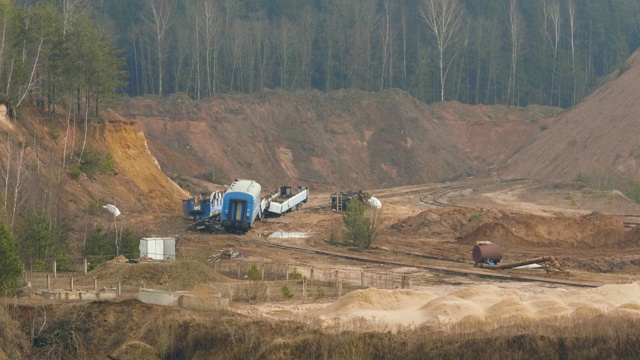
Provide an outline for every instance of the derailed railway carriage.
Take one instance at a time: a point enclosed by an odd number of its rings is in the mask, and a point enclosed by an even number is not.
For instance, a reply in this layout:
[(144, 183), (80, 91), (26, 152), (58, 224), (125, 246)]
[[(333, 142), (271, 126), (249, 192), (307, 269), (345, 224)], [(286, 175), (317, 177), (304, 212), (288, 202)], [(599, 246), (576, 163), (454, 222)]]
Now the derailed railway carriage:
[(255, 220), (262, 217), (261, 196), (261, 186), (256, 181), (236, 179), (228, 188), (223, 197), (223, 206), (221, 216), (222, 227), (230, 231), (247, 231), (252, 225)]

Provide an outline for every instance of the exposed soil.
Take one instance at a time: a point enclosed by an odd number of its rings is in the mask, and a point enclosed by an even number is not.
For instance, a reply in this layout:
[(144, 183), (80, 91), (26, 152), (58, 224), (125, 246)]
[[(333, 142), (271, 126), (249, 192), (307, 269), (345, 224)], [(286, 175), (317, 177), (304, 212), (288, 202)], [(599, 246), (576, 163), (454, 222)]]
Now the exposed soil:
[[(164, 351), (159, 323), (165, 315), (195, 328), (202, 327), (210, 313), (162, 308), (129, 300), (141, 286), (224, 294), (234, 285), (252, 283), (243, 277), (232, 280), (213, 269), (228, 264), (241, 275), (239, 263), (223, 260), (216, 264), (207, 259), (229, 247), (246, 255), (242, 264), (265, 264), (298, 271), (308, 279), (315, 268), (317, 281), (329, 281), (334, 276), (364, 278), (364, 274), (390, 278), (390, 286), (371, 287), (339, 297), (338, 291), (324, 296), (284, 298), (233, 302), (224, 324), (230, 330), (249, 321), (268, 319), (276, 324), (293, 319), (287, 330), (305, 324), (319, 330), (395, 331), (421, 325), (450, 330), (451, 324), (485, 324), (488, 328), (550, 321), (569, 324), (602, 316), (640, 317), (638, 302), (640, 274), (640, 207), (618, 192), (601, 192), (570, 181), (577, 173), (601, 170), (636, 175), (637, 143), (629, 137), (638, 132), (632, 120), (636, 105), (634, 91), (640, 71), (637, 53), (629, 60), (628, 69), (570, 111), (539, 107), (469, 106), (456, 103), (422, 104), (399, 90), (374, 93), (346, 90), (328, 93), (267, 91), (251, 95), (227, 95), (195, 102), (183, 95), (129, 99), (87, 129), (92, 148), (112, 155), (116, 173), (86, 174), (75, 180), (61, 176), (68, 199), (63, 206), (77, 217), (72, 230), (73, 244), (79, 244), (89, 224), (112, 221), (108, 214), (87, 214), (93, 204), (115, 203), (123, 213), (118, 224), (152, 235), (177, 236), (177, 263), (131, 263), (114, 261), (101, 265), (87, 275), (77, 274), (77, 286), (91, 288), (94, 277), (107, 286), (122, 282), (126, 295), (116, 301), (71, 304), (41, 299), (34, 294), (45, 286), (45, 274), (33, 274), (32, 286), (12, 301), (13, 319), (3, 312), (7, 330), (1, 336), (16, 346), (0, 349), (0, 357), (28, 354), (35, 357), (59, 356), (162, 357)], [(312, 196), (300, 211), (259, 222), (246, 235), (212, 234), (186, 231), (191, 222), (180, 217), (181, 200), (196, 193), (222, 189), (234, 178), (254, 178), (267, 190), (286, 184), (310, 186)], [(377, 238), (369, 250), (342, 244), (343, 217), (327, 209), (332, 191), (363, 189), (382, 200)], [(554, 256), (562, 269), (518, 269), (498, 271), (473, 266), (470, 249), (479, 241), (490, 241), (502, 247), (503, 264), (543, 256)], [(0, 131), (25, 140), (31, 133), (54, 134), (56, 124), (2, 119)], [(48, 136), (50, 156), (61, 159), (68, 143), (76, 151), (82, 135), (81, 125), (62, 136)], [(276, 231), (307, 232), (308, 238), (268, 238)], [(392, 278), (412, 274), (412, 289), (400, 289)], [(29, 148), (27, 158), (44, 167), (36, 150)], [(66, 173), (55, 164), (46, 176)], [(29, 108), (22, 115), (36, 118), (37, 110)], [(74, 336), (61, 340), (57, 327)], [(539, 182), (514, 178), (544, 179)]]

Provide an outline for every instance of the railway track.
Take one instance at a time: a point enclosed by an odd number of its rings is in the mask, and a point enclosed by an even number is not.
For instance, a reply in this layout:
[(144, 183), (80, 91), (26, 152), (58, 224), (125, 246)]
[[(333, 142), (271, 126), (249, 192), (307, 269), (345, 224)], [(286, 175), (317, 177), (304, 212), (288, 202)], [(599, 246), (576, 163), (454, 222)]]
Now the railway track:
[[(417, 268), (431, 272), (435, 272), (443, 274), (477, 278), (482, 278), (507, 281), (532, 282), (538, 282), (550, 284), (592, 288), (600, 286), (600, 284), (581, 282), (576, 282), (547, 279), (537, 277), (514, 275), (499, 273), (494, 270), (485, 270), (476, 268), (467, 270), (444, 266), (432, 265), (421, 263), (385, 260), (378, 258), (369, 257), (324, 250), (271, 243), (255, 241), (256, 245), (290, 251), (302, 252), (319, 256), (336, 257), (347, 260), (365, 263), (382, 264), (392, 266)], [(424, 259), (434, 259), (432, 257), (416, 254), (404, 254)], [(455, 263), (462, 263), (459, 261), (437, 258), (437, 260)]]
[[(489, 186), (496, 183), (493, 181), (485, 180), (483, 181), (474, 183), (464, 184), (447, 185), (429, 189), (430, 191), (421, 196), (420, 201), (426, 204), (437, 207), (445, 207), (470, 208), (467, 206), (459, 205), (443, 201), (442, 199), (448, 196), (452, 193), (471, 188), (475, 189)], [(640, 226), (640, 214), (615, 214), (609, 213), (608, 215), (618, 218), (623, 223), (625, 227), (633, 227)], [(538, 184), (535, 181), (527, 179), (514, 179), (510, 180), (504, 180), (503, 183), (513, 183), (518, 185), (516, 186), (534, 186)]]

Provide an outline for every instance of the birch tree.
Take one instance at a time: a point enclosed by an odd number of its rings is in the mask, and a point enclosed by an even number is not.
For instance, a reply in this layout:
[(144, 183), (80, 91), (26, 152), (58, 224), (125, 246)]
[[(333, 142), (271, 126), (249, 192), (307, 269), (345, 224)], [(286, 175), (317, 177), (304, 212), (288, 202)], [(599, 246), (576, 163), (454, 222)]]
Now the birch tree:
[(16, 174), (14, 187), (13, 200), (13, 206), (10, 225), (10, 229), (13, 229), (18, 209), (24, 200), (24, 197), (21, 197), (21, 192), (20, 192), (24, 182), (24, 176), (23, 172), (24, 162), (24, 157), (26, 145), (23, 141), (21, 149), (18, 156), (18, 163), (16, 169)]
[(9, 196), (9, 183), (11, 171), (12, 159), (12, 153), (11, 140), (10, 135), (7, 135), (7, 139), (5, 143), (5, 156), (6, 162), (0, 169), (3, 179), (2, 178), (3, 188), (3, 202), (2, 213), (0, 219), (7, 217), (8, 204)]
[(163, 95), (163, 64), (165, 56), (164, 49), (164, 45), (166, 33), (171, 24), (169, 20), (170, 18), (170, 10), (168, 5), (165, 0), (149, 0), (149, 3), (151, 14), (147, 14), (143, 15), (142, 19), (148, 26), (149, 33), (154, 37), (156, 49), (156, 55), (158, 86), (158, 95)]
[(518, 57), (519, 52), (522, 40), (522, 35), (523, 29), (521, 16), (517, 8), (516, 0), (509, 0), (509, 24), (510, 34), (511, 56), (511, 64), (509, 78), (509, 82), (507, 94), (507, 103), (510, 104), (516, 105), (517, 103), (515, 92), (516, 92), (516, 76)]
[(558, 0), (542, 0), (545, 23), (545, 30), (547, 37), (550, 41), (553, 53), (553, 57), (551, 79), (551, 90), (552, 88), (551, 104), (553, 104), (553, 92), (555, 88), (555, 74), (558, 49), (560, 37), (560, 24), (561, 20), (560, 7)]
[(433, 35), (436, 41), (436, 45), (438, 52), (439, 82), (440, 88), (440, 101), (444, 101), (444, 90), (449, 68), (452, 62), (461, 49), (459, 31), (461, 27), (463, 16), (463, 11), (457, 0), (422, 0), (419, 7), (419, 15)]
[[(383, 0), (383, 11), (382, 18), (383, 18), (381, 31), (382, 37), (382, 61), (381, 70), (380, 85), (379, 90), (384, 89), (384, 82), (386, 71), (387, 61), (390, 60), (391, 35), (390, 14), (390, 7), (389, 0)], [(391, 77), (391, 70), (389, 73), (389, 80)]]
[(222, 19), (218, 14), (216, 7), (212, 2), (206, 1), (205, 0), (202, 15), (202, 36), (204, 40), (204, 49), (206, 73), (207, 78), (206, 82), (207, 86), (207, 95), (212, 96), (216, 91), (216, 79), (215, 77), (220, 43), (219, 35), (222, 25)]
[(573, 85), (572, 98), (572, 105), (576, 103), (577, 99), (577, 79), (575, 57), (575, 43), (574, 39), (575, 31), (575, 5), (573, 0), (567, 0), (567, 6), (569, 17), (569, 28), (570, 26), (569, 38), (571, 50), (572, 74)]
[(88, 0), (58, 0), (61, 5), (63, 17), (63, 34), (65, 34), (70, 26), (76, 14), (81, 13), (86, 13), (89, 9)]

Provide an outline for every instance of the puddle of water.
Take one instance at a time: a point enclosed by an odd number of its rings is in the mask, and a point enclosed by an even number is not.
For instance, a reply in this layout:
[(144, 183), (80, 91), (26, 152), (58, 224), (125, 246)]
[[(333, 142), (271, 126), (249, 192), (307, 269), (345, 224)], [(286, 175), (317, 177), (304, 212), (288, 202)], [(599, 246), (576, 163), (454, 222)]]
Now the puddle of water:
[(304, 238), (308, 237), (309, 233), (305, 232), (293, 232), (278, 231), (271, 233), (268, 238)]

